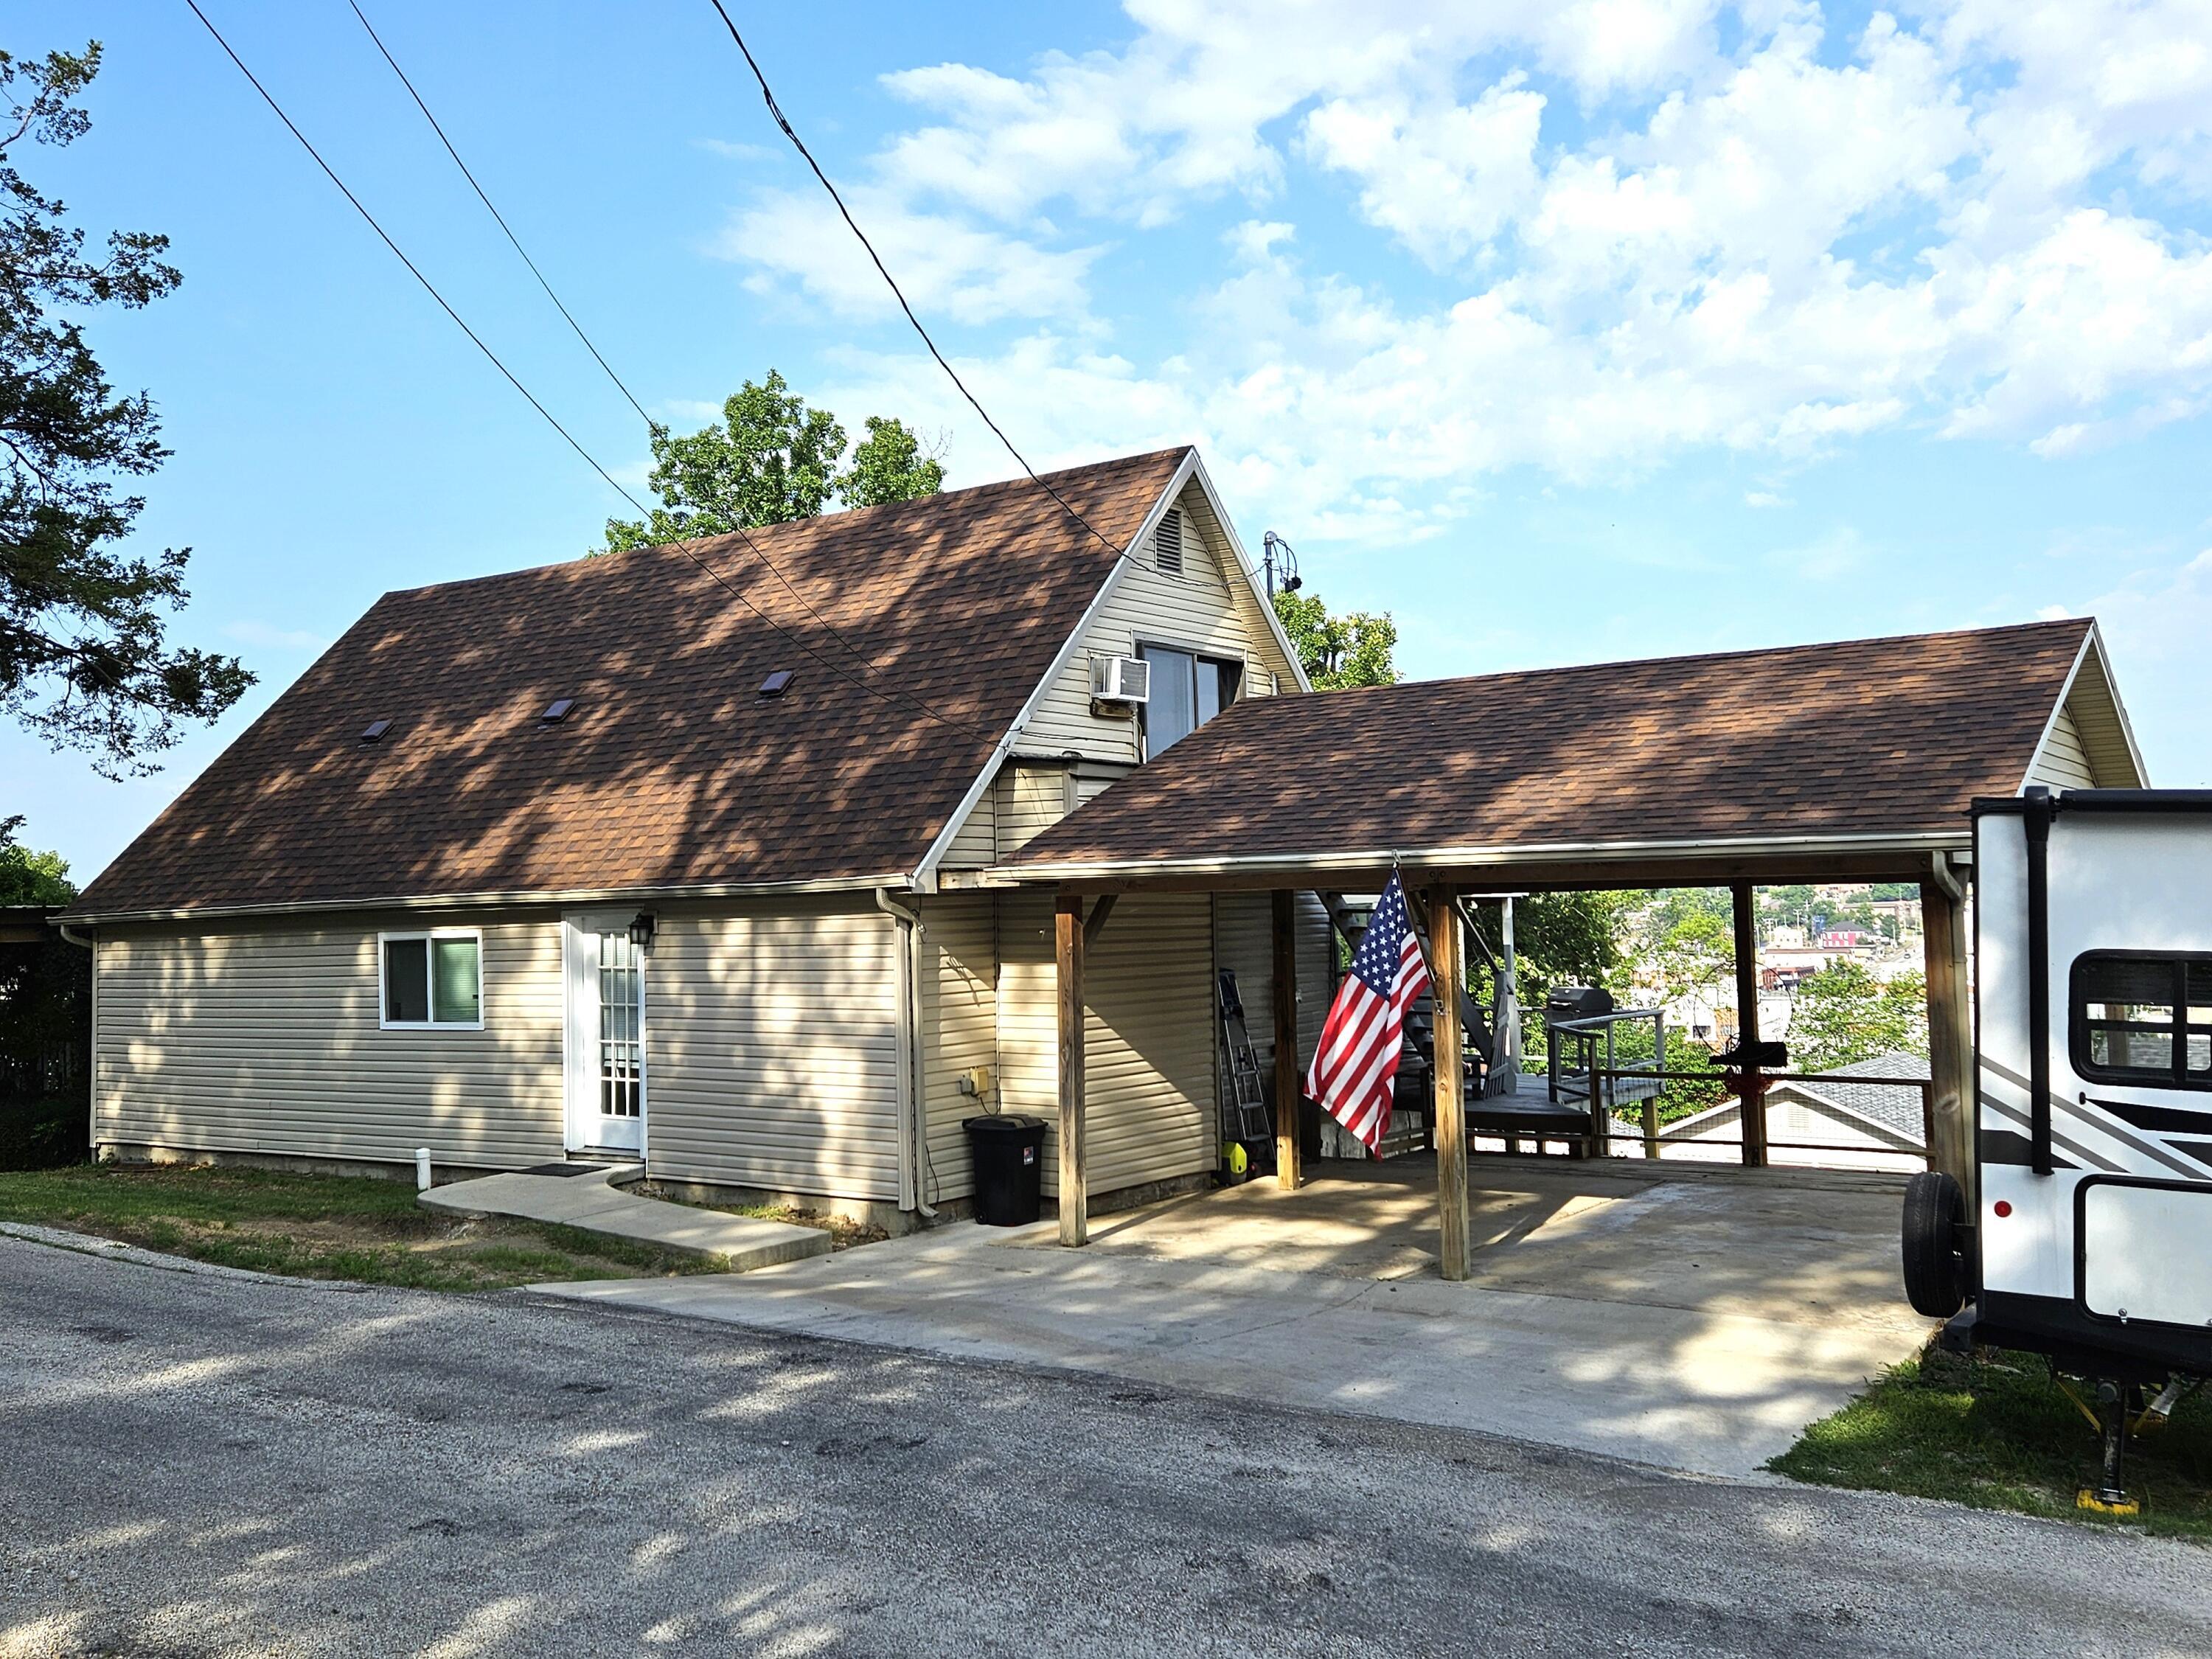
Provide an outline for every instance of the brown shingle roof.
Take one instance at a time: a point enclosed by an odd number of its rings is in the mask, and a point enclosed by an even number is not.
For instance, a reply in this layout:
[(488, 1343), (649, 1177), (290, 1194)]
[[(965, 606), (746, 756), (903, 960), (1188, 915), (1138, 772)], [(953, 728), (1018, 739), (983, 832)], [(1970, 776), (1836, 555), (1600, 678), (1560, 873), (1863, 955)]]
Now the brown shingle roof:
[[(91, 884), (73, 908), (78, 915), (337, 903), (383, 898), (811, 881), (913, 870), (1102, 586), (1115, 556), (1027, 479), (752, 532), (752, 541), (875, 671), (870, 674), (735, 537), (699, 544), (698, 556), (796, 639), (874, 687), (923, 702), (957, 725), (874, 695), (810, 658), (678, 550), (656, 548), (385, 595)], [(1117, 546), (1127, 546), (1188, 452), (1178, 448), (1053, 474), (1054, 487)], [(792, 689), (775, 700), (757, 696), (763, 678), (779, 667), (796, 672)], [(540, 711), (562, 696), (578, 700), (565, 722), (541, 727)], [(380, 743), (358, 741), (376, 719), (395, 722)]]
[(1797, 836), (1963, 836), (1971, 798), (2018, 790), (2091, 623), (2071, 620), (2015, 627), (1449, 679), (1240, 703), (1030, 842), (1016, 866), (1085, 866), (1403, 852), (1721, 842)]

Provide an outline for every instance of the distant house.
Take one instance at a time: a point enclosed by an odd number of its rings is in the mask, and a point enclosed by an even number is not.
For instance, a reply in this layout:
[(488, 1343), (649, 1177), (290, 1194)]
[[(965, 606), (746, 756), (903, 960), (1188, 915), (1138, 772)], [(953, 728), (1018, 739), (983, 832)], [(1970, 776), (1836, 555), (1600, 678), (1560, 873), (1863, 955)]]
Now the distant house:
[[(1930, 1077), (1929, 1060), (1909, 1054), (1887, 1053), (1835, 1068), (1831, 1075), (1867, 1081), (1786, 1081), (1774, 1085), (1765, 1095), (1771, 1162), (1776, 1164), (1898, 1170), (1926, 1153), (1922, 1092), (1908, 1083)], [(1731, 1100), (1668, 1126), (1662, 1135), (1663, 1157), (1732, 1162), (1740, 1156), (1741, 1123), (1738, 1103)], [(1615, 1146), (1628, 1156), (1641, 1153), (1635, 1131), (1624, 1131)], [(1907, 1080), (1884, 1084), (1882, 1079)]]

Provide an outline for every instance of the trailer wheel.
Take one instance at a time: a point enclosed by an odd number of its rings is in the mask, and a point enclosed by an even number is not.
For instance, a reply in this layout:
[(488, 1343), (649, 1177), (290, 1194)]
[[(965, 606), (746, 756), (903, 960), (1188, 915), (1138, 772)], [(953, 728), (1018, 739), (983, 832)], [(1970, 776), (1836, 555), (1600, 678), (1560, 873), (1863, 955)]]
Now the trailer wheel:
[(1959, 1232), (1965, 1218), (1964, 1192), (1953, 1176), (1942, 1171), (1924, 1171), (1912, 1176), (1906, 1188), (1902, 1218), (1902, 1270), (1908, 1301), (1917, 1312), (1931, 1318), (1948, 1318), (1957, 1313), (1965, 1303), (1966, 1269), (1959, 1250)]

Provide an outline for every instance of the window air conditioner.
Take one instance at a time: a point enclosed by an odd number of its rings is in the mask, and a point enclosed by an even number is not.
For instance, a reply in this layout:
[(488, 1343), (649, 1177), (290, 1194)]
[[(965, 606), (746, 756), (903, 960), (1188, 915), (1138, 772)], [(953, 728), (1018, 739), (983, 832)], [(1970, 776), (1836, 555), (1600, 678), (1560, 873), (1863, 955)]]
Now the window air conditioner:
[(1128, 714), (1149, 701), (1149, 664), (1139, 657), (1111, 655), (1091, 658), (1091, 694), (1094, 705), (1112, 705), (1112, 712)]

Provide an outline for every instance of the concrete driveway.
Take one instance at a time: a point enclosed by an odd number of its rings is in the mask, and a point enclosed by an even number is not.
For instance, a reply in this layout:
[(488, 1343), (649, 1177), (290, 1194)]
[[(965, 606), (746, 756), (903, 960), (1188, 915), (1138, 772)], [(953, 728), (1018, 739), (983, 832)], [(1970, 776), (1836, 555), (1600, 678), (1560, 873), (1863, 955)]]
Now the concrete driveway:
[(460, 1296), (274, 1279), (0, 1238), (0, 1655), (13, 1659), (418, 1654), (437, 1659), (550, 1659), (607, 1655), (1218, 1656), (1436, 1655), (2016, 1658), (2025, 1651), (2168, 1659), (2212, 1652), (2212, 1576), (2195, 1546), (1873, 1494), (1711, 1480), (1449, 1431), (1223, 1401), (1062, 1371), (978, 1364), (520, 1297)]
[(1901, 1178), (1863, 1174), (1668, 1169), (1663, 1177), (1629, 1166), (1539, 1159), (1480, 1160), (1474, 1174), (1475, 1278), (1449, 1285), (1436, 1274), (1433, 1163), (1322, 1166), (1295, 1194), (1261, 1182), (1100, 1218), (1085, 1250), (1059, 1249), (1052, 1226), (1000, 1231), (966, 1224), (735, 1278), (611, 1281), (535, 1287), (540, 1295), (975, 1358), (1060, 1367), (1237, 1398), (1498, 1433), (1706, 1474), (1750, 1474), (1881, 1369), (1915, 1353), (1930, 1328), (1903, 1304), (1895, 1261)]

